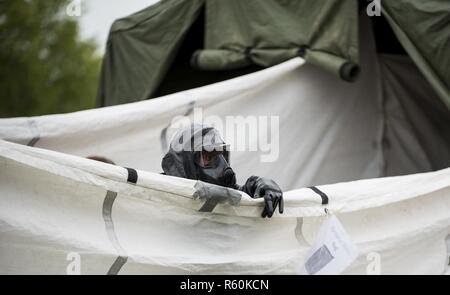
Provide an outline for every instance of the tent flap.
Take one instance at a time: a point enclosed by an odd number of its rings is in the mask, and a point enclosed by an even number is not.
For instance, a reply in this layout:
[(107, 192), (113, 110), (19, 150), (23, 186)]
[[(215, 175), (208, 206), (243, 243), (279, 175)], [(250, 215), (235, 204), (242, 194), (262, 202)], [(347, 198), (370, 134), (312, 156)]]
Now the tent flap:
[(115, 105), (134, 101), (148, 99), (156, 89), (165, 75), (173, 59), (182, 40), (189, 28), (198, 16), (204, 1), (200, 0), (185, 1), (181, 0), (170, 0), (161, 2), (125, 18), (117, 20), (113, 25), (111, 29), (103, 62), (101, 79), (96, 103), (101, 106)]
[[(211, 50), (221, 50), (221, 63), (217, 63), (215, 59), (205, 59), (197, 65), (203, 69), (219, 70), (238, 66), (235, 61), (234, 56), (239, 54), (249, 62), (266, 67), (274, 65), (300, 55), (301, 51), (305, 47), (314, 52), (314, 56), (306, 60), (323, 68), (339, 74), (339, 66), (336, 70), (336, 61), (341, 60), (346, 63), (358, 64), (358, 10), (356, 1), (278, 1), (274, 0), (266, 1), (239, 1), (235, 0), (225, 1), (210, 0), (206, 2), (206, 23), (205, 50), (201, 51), (200, 55), (208, 55)], [(359, 71), (353, 71), (354, 76), (339, 75), (345, 80), (352, 81)], [(333, 56), (336, 58), (319, 58), (325, 56)], [(229, 50), (235, 54), (226, 53), (223, 50)], [(245, 66), (248, 64), (244, 62), (238, 65)]]
[[(189, 75), (200, 80), (202, 75), (197, 69), (208, 71), (216, 71), (215, 75), (257, 67), (269, 67), (299, 56), (305, 58), (306, 62), (328, 71), (346, 81), (355, 81), (359, 75), (359, 31), (361, 27), (358, 18), (359, 9), (358, 4), (365, 1), (311, 0), (288, 1), (284, 0), (251, 0), (247, 1), (231, 0), (165, 0), (127, 17), (117, 20), (111, 28), (103, 63), (98, 99), (98, 106), (112, 105), (147, 99), (154, 96), (163, 80), (180, 86), (177, 90), (189, 89), (195, 86), (183, 80), (184, 84), (174, 82), (172, 67), (177, 69), (180, 77)], [(397, 38), (445, 104), (450, 108), (450, 57), (448, 53), (450, 46), (450, 2), (446, 0), (419, 1), (400, 0), (396, 1), (383, 1), (381, 14), (386, 18)], [(183, 42), (188, 32), (201, 37)], [(376, 42), (388, 42), (383, 39)], [(178, 62), (172, 65), (176, 57)], [(189, 46), (184, 45), (189, 41)]]
[(413, 60), (446, 105), (450, 108), (450, 2), (447, 0), (433, 0), (429, 1), (413, 0), (401, 0), (397, 1), (384, 1), (382, 4), (383, 13), (391, 26), (398, 39)]

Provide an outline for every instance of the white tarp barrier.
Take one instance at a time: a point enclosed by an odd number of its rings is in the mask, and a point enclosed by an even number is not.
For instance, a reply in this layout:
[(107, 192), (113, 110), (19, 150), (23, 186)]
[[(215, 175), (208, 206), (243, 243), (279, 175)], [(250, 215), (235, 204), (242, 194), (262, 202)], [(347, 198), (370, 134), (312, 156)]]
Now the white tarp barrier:
[[(377, 57), (368, 31), (362, 31), (361, 77), (354, 84), (343, 82), (297, 58), (262, 71), (227, 81), (142, 102), (73, 113), (26, 118), (0, 119), (0, 138), (31, 147), (1, 141), (0, 148), (0, 273), (65, 273), (69, 258), (81, 257), (81, 273), (140, 273), (292, 273), (305, 257), (324, 218), (320, 197), (306, 186), (429, 171), (450, 162), (450, 150), (446, 142), (430, 123), (426, 114), (408, 98), (427, 97), (433, 92), (411, 65), (399, 57)], [(449, 169), (392, 178), (383, 178), (319, 186), (330, 197), (329, 210), (336, 214), (359, 249), (361, 255), (346, 272), (366, 274), (367, 258), (381, 258), (381, 273), (443, 273), (447, 264), (445, 238), (449, 233)], [(206, 201), (199, 197), (195, 182), (160, 175), (162, 158), (174, 129), (169, 127), (176, 116), (194, 117), (198, 107), (204, 116), (262, 118), (269, 126), (272, 118), (279, 118), (279, 128), (274, 128), (268, 146), (259, 146), (258, 151), (231, 151), (231, 163), (241, 185), (252, 174), (275, 179), (286, 193), (286, 214), (266, 220), (259, 218), (262, 202), (243, 196), (239, 205), (218, 204), (212, 213), (198, 213)], [(138, 185), (127, 184), (127, 169), (82, 159), (89, 155), (109, 156), (117, 165), (138, 169)], [(241, 138), (248, 139), (249, 146), (259, 142), (243, 133), (230, 134), (220, 130), (231, 147)], [(274, 162), (261, 162), (261, 156), (276, 156)], [(412, 83), (405, 85), (399, 78), (402, 72)]]
[[(269, 273), (292, 274), (304, 260), (325, 217), (324, 208), (318, 195), (308, 188), (285, 192), (285, 214), (276, 213), (271, 219), (261, 219), (262, 200), (255, 200), (242, 193), (240, 204), (218, 204), (212, 213), (198, 211), (205, 201), (195, 197), (195, 181), (138, 171), (137, 184), (127, 183), (128, 172), (124, 168), (46, 150), (0, 141), (0, 273), (62, 274), (76, 272), (75, 263), (79, 260), (81, 274), (132, 273), (265, 274)], [(318, 187), (329, 196), (328, 210), (337, 216), (360, 252), (358, 258), (345, 273), (365, 274), (372, 267), (384, 274), (442, 274), (448, 267), (445, 238), (450, 234), (450, 168), (439, 171), (413, 175), (355, 181)], [(375, 262), (367, 258), (378, 257)]]

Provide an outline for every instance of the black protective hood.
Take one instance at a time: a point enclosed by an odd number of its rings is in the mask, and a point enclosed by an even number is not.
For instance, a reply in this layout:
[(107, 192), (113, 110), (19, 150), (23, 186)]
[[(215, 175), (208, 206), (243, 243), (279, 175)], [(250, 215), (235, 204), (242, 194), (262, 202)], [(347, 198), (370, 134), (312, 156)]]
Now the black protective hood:
[[(203, 180), (208, 182), (212, 182), (202, 178), (202, 174), (194, 160), (196, 153), (200, 152), (203, 150), (221, 150), (228, 166), (229, 166), (229, 154), (228, 147), (221, 137), (217, 130), (209, 126), (198, 124), (193, 124), (179, 130), (174, 136), (171, 141), (170, 146), (168, 151), (162, 160), (162, 169), (166, 175), (174, 176), (197, 180)], [(228, 170), (232, 170), (228, 167)]]

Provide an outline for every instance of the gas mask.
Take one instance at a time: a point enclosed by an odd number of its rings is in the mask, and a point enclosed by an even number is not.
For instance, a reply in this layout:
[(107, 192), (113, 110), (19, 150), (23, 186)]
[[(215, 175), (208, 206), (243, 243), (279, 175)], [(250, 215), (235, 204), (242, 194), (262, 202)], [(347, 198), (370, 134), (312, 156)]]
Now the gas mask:
[[(222, 186), (228, 187), (235, 188), (236, 184), (236, 177), (234, 171), (233, 171), (223, 153), (213, 152), (197, 152), (194, 157), (198, 179), (206, 182)], [(213, 154), (209, 158), (207, 164), (204, 158), (209, 154)]]
[(182, 177), (206, 182), (222, 186), (236, 188), (236, 176), (229, 164), (229, 151), (228, 147), (222, 139), (218, 131), (214, 128), (199, 124), (193, 124), (178, 131), (172, 139), (169, 150), (162, 160), (162, 167), (166, 175)]

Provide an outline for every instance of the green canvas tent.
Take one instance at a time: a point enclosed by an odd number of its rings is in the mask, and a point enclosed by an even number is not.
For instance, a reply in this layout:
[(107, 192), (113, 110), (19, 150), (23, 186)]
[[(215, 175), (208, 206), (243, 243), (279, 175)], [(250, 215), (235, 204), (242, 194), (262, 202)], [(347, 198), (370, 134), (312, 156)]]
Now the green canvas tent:
[[(359, 71), (359, 22), (358, 13), (364, 13), (370, 1), (306, 0), (297, 1), (281, 0), (250, 0), (246, 1), (232, 0), (165, 0), (127, 17), (115, 21), (111, 28), (107, 43), (98, 95), (98, 106), (106, 106), (142, 100), (216, 82), (274, 65), (300, 55), (309, 63), (331, 72), (338, 78), (348, 81), (357, 80)], [(381, 2), (381, 16), (371, 17), (378, 49), (382, 52), (408, 54), (443, 102), (450, 109), (450, 2), (446, 0), (398, 0)]]

